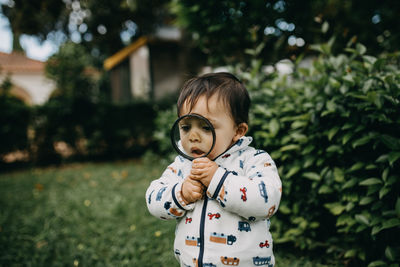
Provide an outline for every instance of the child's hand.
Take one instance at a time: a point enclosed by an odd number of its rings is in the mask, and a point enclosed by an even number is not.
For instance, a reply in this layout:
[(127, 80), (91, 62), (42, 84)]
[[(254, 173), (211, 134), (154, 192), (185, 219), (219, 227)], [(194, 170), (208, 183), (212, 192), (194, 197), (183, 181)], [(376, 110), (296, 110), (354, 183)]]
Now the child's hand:
[(200, 158), (193, 160), (192, 168), (190, 176), (191, 179), (199, 181), (206, 187), (208, 187), (214, 175), (218, 168), (218, 165), (213, 161), (205, 157), (204, 158)]
[(193, 203), (203, 198), (204, 188), (203, 184), (200, 182), (187, 177), (184, 181), (182, 185), (182, 191), (183, 201), (187, 204)]

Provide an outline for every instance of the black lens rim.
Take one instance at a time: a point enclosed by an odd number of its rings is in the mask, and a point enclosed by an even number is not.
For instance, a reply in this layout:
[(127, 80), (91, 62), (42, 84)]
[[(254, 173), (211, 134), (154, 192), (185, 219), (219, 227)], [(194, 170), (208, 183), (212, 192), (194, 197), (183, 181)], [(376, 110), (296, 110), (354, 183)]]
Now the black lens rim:
[(186, 154), (179, 149), (175, 141), (174, 135), (175, 129), (178, 125), (179, 122), (183, 119), (189, 117), (194, 117), (202, 120), (205, 121), (210, 128), (213, 136), (213, 142), (211, 147), (209, 151), (204, 155), (201, 157), (206, 157), (210, 154), (214, 147), (215, 146), (216, 138), (215, 130), (213, 126), (209, 120), (203, 116), (196, 113), (189, 113), (178, 118), (174, 123), (170, 131), (170, 138), (172, 145), (174, 148), (178, 153), (180, 155), (187, 159), (192, 160), (197, 158), (193, 157), (192, 157)]

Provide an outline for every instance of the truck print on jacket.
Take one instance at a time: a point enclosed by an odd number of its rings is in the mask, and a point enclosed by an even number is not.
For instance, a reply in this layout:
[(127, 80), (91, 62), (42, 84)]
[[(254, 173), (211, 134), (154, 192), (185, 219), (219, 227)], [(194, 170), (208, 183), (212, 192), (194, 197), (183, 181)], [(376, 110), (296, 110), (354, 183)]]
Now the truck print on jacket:
[(270, 223), (269, 219), (278, 209), (282, 191), (282, 187), (276, 166), (267, 152), (249, 147), (252, 137), (242, 137), (238, 142), (214, 160), (219, 166), (212, 179), (202, 200), (187, 205), (182, 201), (181, 192), (183, 180), (190, 174), (192, 162), (178, 155), (175, 160), (164, 172), (159, 179), (152, 182), (146, 193), (146, 203), (151, 214), (159, 218), (177, 221), (174, 247), (175, 255), (181, 266), (265, 266), (272, 267), (275, 263), (272, 249), (273, 245), (271, 235), (269, 231)]

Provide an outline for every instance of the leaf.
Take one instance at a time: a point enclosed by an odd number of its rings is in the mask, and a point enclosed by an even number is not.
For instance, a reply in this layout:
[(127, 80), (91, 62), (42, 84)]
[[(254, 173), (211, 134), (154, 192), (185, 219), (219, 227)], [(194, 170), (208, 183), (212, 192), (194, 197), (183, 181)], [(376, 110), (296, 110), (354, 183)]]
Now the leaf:
[(318, 174), (314, 172), (306, 172), (305, 174), (304, 172), (302, 176), (311, 180), (319, 181), (321, 180), (321, 176)]
[(342, 151), (342, 147), (337, 145), (332, 145), (330, 146), (325, 150), (330, 153), (337, 152), (338, 152)]
[(360, 182), (359, 185), (364, 186), (369, 186), (378, 184), (382, 184), (383, 183), (382, 180), (381, 180), (377, 178), (370, 178), (366, 179)]
[(346, 75), (342, 77), (343, 80), (349, 83), (351, 84), (349, 85), (354, 85), (355, 83), (354, 79), (352, 74), (348, 73)]
[(305, 126), (309, 123), (306, 121), (296, 121), (291, 124), (291, 128), (294, 129), (300, 128)]
[(368, 136), (365, 136), (352, 142), (352, 147), (355, 148), (359, 146), (361, 146), (367, 143), (371, 140), (371, 138), (368, 134)]
[(329, 29), (329, 24), (326, 20), (322, 25), (321, 30), (321, 32), (325, 34)]
[(307, 168), (313, 164), (315, 160), (315, 157), (311, 156), (307, 156), (309, 157), (306, 157), (303, 167), (303, 168)]
[(370, 225), (370, 223), (366, 216), (361, 214), (356, 214), (355, 217), (356, 221), (360, 223), (364, 224), (368, 226)]
[(284, 176), (287, 178), (289, 178), (295, 174), (301, 169), (300, 166), (296, 165), (296, 166), (291, 167), (287, 174)]
[(381, 163), (386, 161), (386, 159), (387, 161), (389, 156), (386, 154), (383, 155), (379, 156), (376, 161), (376, 162)]
[(382, 187), (379, 192), (379, 199), (381, 199), (391, 191), (391, 188), (389, 187), (384, 186), (386, 187)]
[(389, 153), (388, 157), (389, 163), (392, 166), (394, 162), (396, 162), (400, 157), (400, 152), (396, 151), (397, 152), (393, 152)]
[(268, 127), (270, 132), (272, 136), (270, 137), (275, 137), (279, 131), (280, 127), (279, 122), (277, 119), (272, 119), (269, 123), (269, 127)]
[(380, 226), (375, 226), (372, 228), (371, 235), (373, 236), (379, 233), (382, 229), (382, 227)]
[(336, 89), (337, 88), (339, 88), (341, 84), (340, 83), (339, 81), (332, 77), (329, 78), (329, 83), (332, 87)]
[(374, 201), (374, 198), (372, 197), (364, 197), (360, 200), (359, 204), (361, 205), (365, 205), (369, 204)]
[(389, 246), (387, 246), (385, 250), (385, 256), (391, 261), (395, 261), (397, 257), (397, 255), (395, 254), (397, 254), (395, 249)]
[(395, 227), (400, 226), (400, 219), (396, 218), (391, 218), (393, 219), (385, 220), (382, 225), (382, 229), (380, 230), (387, 229)]
[(333, 190), (331, 189), (332, 188), (326, 185), (322, 185), (318, 191), (318, 194), (328, 194), (333, 192)]
[(351, 179), (345, 183), (342, 187), (342, 189), (350, 188), (357, 184), (357, 179), (355, 178), (353, 178)]
[(391, 150), (400, 150), (400, 140), (396, 138), (386, 134), (383, 134), (379, 136), (380, 141), (382, 141), (382, 142), (385, 146)]
[(345, 252), (347, 253), (344, 254), (344, 258), (354, 258), (356, 256), (357, 252), (357, 250), (355, 249), (351, 249)]
[(386, 266), (387, 264), (386, 262), (379, 260), (378, 261), (374, 261), (370, 263), (369, 264), (367, 267), (371, 267), (382, 266)]
[(342, 143), (343, 145), (347, 143), (351, 138), (354, 134), (353, 132), (349, 132), (345, 134), (342, 138)]
[(353, 164), (348, 171), (351, 172), (361, 169), (364, 165), (364, 163), (362, 162), (358, 162), (354, 164)]
[(341, 129), (343, 130), (347, 130), (348, 129), (353, 128), (353, 124), (351, 123), (345, 123), (342, 127)]
[(290, 214), (291, 212), (291, 211), (286, 205), (282, 205), (279, 207), (279, 211), (284, 214)]
[(365, 62), (369, 62), (368, 63), (373, 65), (377, 60), (377, 58), (372, 56), (365, 55), (364, 57), (363, 55), (363, 59)]
[(332, 214), (336, 216), (341, 214), (345, 209), (345, 206), (343, 206), (339, 203), (338, 202), (334, 203), (328, 203), (324, 205)]
[(345, 182), (344, 181), (344, 171), (342, 169), (338, 168), (335, 167), (334, 170), (334, 180), (339, 183)]
[(357, 43), (356, 46), (356, 51), (357, 51), (359, 55), (361, 55), (365, 54), (367, 50), (365, 46), (360, 43)]
[(395, 206), (395, 208), (397, 216), (399, 216), (400, 218), (400, 199), (398, 196)]
[(280, 148), (280, 150), (281, 152), (293, 150), (299, 150), (300, 148), (300, 146), (295, 144), (289, 144), (291, 145), (287, 145)]
[(383, 181), (385, 181), (386, 183), (389, 172), (389, 168), (387, 168), (383, 171), (382, 176)]

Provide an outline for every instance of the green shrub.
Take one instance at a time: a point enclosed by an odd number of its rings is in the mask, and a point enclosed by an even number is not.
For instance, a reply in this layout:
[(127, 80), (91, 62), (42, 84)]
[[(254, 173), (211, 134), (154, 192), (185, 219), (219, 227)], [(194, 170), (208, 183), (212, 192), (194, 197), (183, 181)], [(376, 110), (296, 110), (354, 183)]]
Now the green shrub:
[(28, 127), (30, 119), (30, 115), (29, 108), (20, 100), (12, 96), (9, 92), (12, 86), (10, 80), (7, 78), (0, 83), (0, 141), (0, 156), (16, 150), (23, 150), (28, 149)]
[(160, 111), (157, 116), (155, 120), (155, 129), (153, 135), (154, 140), (157, 142), (157, 154), (160, 155), (165, 156), (168, 160), (172, 160), (177, 154), (173, 147), (171, 143), (170, 136), (170, 131), (173, 124), (177, 118), (176, 103), (172, 108)]
[(253, 102), (251, 126), (256, 145), (268, 150), (277, 163), (283, 184), (283, 195), (278, 215), (273, 220), (275, 239), (276, 244), (291, 244), (301, 249), (317, 251), (344, 259), (347, 263), (373, 266), (393, 264), (400, 261), (400, 248), (398, 240), (400, 233), (400, 77), (398, 55), (374, 57), (366, 54), (366, 48), (360, 44), (346, 49), (344, 54), (333, 55), (329, 52), (332, 42), (312, 47), (320, 53), (309, 67), (303, 68), (296, 64), (292, 74), (270, 77), (262, 73), (260, 62), (255, 60), (251, 71), (241, 73), (241, 77), (248, 80)]
[(37, 163), (52, 163), (60, 161), (61, 159), (54, 146), (56, 142), (65, 142), (73, 152), (73, 159), (94, 158), (121, 158), (129, 156), (136, 156), (140, 155), (153, 144), (152, 135), (154, 127), (154, 121), (156, 113), (152, 103), (148, 102), (134, 102), (122, 105), (118, 105), (105, 102), (94, 103), (89, 99), (82, 97), (71, 98), (60, 96), (50, 100), (45, 104), (36, 108), (34, 118), (33, 126), (35, 134), (35, 138), (33, 142), (36, 148), (34, 157)]

